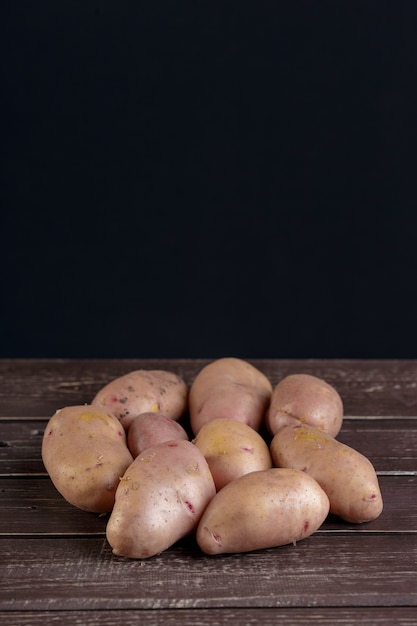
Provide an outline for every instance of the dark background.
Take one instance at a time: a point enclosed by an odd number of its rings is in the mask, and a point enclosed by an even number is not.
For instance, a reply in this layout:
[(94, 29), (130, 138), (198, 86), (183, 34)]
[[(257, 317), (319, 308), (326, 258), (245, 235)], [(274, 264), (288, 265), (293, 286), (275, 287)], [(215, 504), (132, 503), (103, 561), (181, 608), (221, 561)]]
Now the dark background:
[(245, 2), (55, 1), (1, 3), (3, 123), (1, 186), (3, 224), (1, 242), (1, 357), (215, 357), (222, 356), (294, 358), (417, 358), (415, 286), (417, 261), (416, 228), (417, 2), (374, 1)]

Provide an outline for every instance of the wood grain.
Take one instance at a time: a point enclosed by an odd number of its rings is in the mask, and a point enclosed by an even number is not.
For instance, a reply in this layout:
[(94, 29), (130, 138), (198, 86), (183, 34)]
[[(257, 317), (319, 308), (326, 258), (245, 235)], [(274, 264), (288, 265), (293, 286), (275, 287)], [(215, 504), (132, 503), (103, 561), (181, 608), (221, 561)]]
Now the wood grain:
[(292, 608), (281, 607), (273, 608), (262, 608), (184, 609), (124, 610), (85, 611), (25, 612), (7, 612), (7, 626), (43, 626), (47, 624), (59, 626), (113, 626), (118, 623), (126, 626), (151, 625), (162, 624), (166, 626), (216, 626), (235, 623), (240, 626), (254, 626), (260, 624), (267, 626), (309, 626), (316, 624), (323, 626), (353, 626), (358, 623), (365, 626), (414, 626), (416, 622), (416, 609), (412, 607), (398, 607), (324, 608), (320, 607)]
[(376, 521), (354, 526), (330, 515), (316, 534), (297, 544), (256, 552), (212, 557), (202, 554), (191, 535), (154, 558), (142, 562), (114, 556), (105, 538), (106, 517), (83, 512), (68, 504), (56, 490), (45, 471), (41, 456), (42, 433), (50, 416), (62, 406), (89, 402), (99, 388), (112, 379), (134, 369), (165, 369), (178, 373), (190, 384), (206, 360), (104, 360), (6, 360), (0, 360), (0, 509), (0, 620), (13, 626), (59, 624), (107, 625), (156, 624), (188, 626), (225, 624), (233, 620), (240, 624), (280, 624), (296, 626), (313, 623), (343, 625), (361, 622), (366, 625), (417, 624), (417, 361), (283, 360), (252, 360), (274, 383), (289, 373), (308, 372), (326, 379), (337, 388), (344, 401), (345, 417), (339, 440), (367, 455), (376, 468), (384, 501), (384, 511)]
[(395, 534), (387, 536), (383, 534), (367, 535), (350, 534), (339, 536), (312, 536), (298, 544), (264, 551), (216, 557), (205, 556), (196, 551), (193, 543), (183, 542), (175, 548), (146, 561), (127, 560), (113, 555), (105, 539), (75, 537), (68, 541), (44, 537), (21, 539), (12, 537), (0, 538), (0, 562), (8, 564), (0, 589), (0, 605), (3, 610), (22, 610), (26, 608), (41, 610), (190, 608), (306, 606), (417, 606), (417, 535)]

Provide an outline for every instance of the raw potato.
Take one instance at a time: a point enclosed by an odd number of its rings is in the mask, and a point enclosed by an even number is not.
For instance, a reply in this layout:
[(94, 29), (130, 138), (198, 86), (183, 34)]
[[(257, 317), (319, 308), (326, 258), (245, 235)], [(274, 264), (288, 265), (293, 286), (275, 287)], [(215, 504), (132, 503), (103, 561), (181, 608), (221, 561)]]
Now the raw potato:
[(195, 436), (204, 424), (214, 419), (221, 418), (233, 419), (247, 424), (258, 432), (268, 408), (272, 391), (272, 386), (266, 376), (250, 363), (241, 359), (227, 357), (213, 361), (201, 369), (191, 386), (189, 396), (189, 403), (190, 421), (192, 430)]
[(184, 428), (176, 421), (159, 413), (146, 412), (136, 417), (131, 421), (127, 433), (127, 444), (131, 454), (135, 457), (148, 448), (163, 442), (170, 440), (189, 440), (188, 435)]
[(195, 445), (199, 448), (206, 459), (218, 490), (222, 488), (228, 483), (237, 478), (252, 471), (264, 470), (272, 467), (272, 460), (268, 445), (259, 433), (243, 422), (226, 418), (220, 418), (208, 422), (202, 426), (194, 440)]
[(214, 482), (206, 461), (196, 446), (190, 441), (169, 441), (147, 449), (136, 458), (124, 474), (117, 489), (115, 504), (107, 525), (106, 535), (114, 554), (137, 559), (149, 558), (165, 550), (181, 538), (194, 531), (205, 508), (216, 492)]
[(116, 489), (119, 483), (119, 479), (133, 460), (126, 444), (126, 435), (117, 418), (108, 412), (95, 406), (82, 405), (66, 407), (56, 412), (50, 419), (44, 432), (42, 447), (42, 458), (46, 469), (55, 487), (68, 502), (77, 507), (86, 511), (103, 513), (111, 511), (113, 507)]
[(266, 419), (266, 425), (271, 434), (275, 435), (282, 426), (299, 423), (299, 422), (309, 424), (327, 432), (335, 438), (341, 427), (343, 419), (343, 405), (341, 397), (335, 388), (322, 379), (308, 374), (294, 374), (286, 377), (279, 382), (273, 390), (270, 407)]
[(274, 464), (279, 467), (295, 468), (306, 472), (316, 479), (328, 496), (330, 501), (330, 512), (349, 522), (358, 523), (374, 520), (382, 513), (383, 503), (376, 472), (371, 462), (363, 455), (356, 450), (338, 441), (325, 432), (308, 425), (284, 426), (277, 433), (272, 440), (270, 448)]
[(188, 395), (188, 387), (181, 377), (171, 372), (163, 370), (137, 370), (128, 373), (110, 382), (100, 390), (91, 403), (112, 412), (120, 421), (126, 430), (134, 417), (146, 412), (159, 412), (172, 419), (177, 420), (187, 411)]
[(329, 501), (327, 496), (315, 480), (309, 475), (297, 470), (272, 468), (268, 470), (249, 473), (231, 482), (218, 492), (208, 505), (201, 518), (197, 529), (196, 538), (202, 551), (209, 554), (236, 553), (274, 547), (297, 542), (309, 536), (319, 528), (329, 513)]

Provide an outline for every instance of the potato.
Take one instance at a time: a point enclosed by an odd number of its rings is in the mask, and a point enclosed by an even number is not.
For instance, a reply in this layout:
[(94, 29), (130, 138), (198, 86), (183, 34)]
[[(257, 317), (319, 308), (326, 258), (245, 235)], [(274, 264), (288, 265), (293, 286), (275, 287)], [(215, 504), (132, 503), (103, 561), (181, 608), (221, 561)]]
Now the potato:
[(329, 501), (327, 496), (315, 480), (309, 475), (297, 470), (273, 468), (246, 474), (229, 483), (210, 501), (201, 518), (196, 531), (197, 542), (204, 553), (216, 554), (251, 551), (294, 543), (307, 537), (316, 531), (324, 521), (329, 511)]
[(109, 512), (113, 507), (116, 489), (119, 484), (119, 479), (133, 460), (126, 444), (126, 435), (117, 418), (107, 411), (90, 405), (66, 407), (57, 411), (50, 419), (45, 429), (42, 444), (42, 458), (46, 469), (55, 487), (68, 502), (83, 510), (102, 513)]
[(292, 425), (281, 428), (272, 439), (270, 447), (274, 464), (279, 467), (300, 469), (306, 472), (316, 479), (328, 496), (330, 501), (330, 512), (349, 522), (358, 523), (374, 520), (382, 513), (383, 503), (376, 472), (371, 462), (364, 456), (356, 450), (338, 441), (326, 433), (317, 428), (307, 425)]
[(340, 430), (343, 419), (343, 405), (341, 397), (335, 388), (322, 379), (312, 375), (302, 373), (290, 375), (281, 380), (273, 389), (270, 406), (266, 418), (266, 425), (272, 436), (283, 426), (289, 424), (306, 423), (328, 432), (334, 438)]
[(184, 428), (178, 422), (159, 413), (147, 412), (139, 415), (131, 421), (127, 431), (127, 444), (131, 454), (135, 457), (148, 448), (168, 440), (189, 440), (188, 435)]
[(136, 457), (123, 476), (117, 489), (115, 504), (106, 528), (106, 536), (114, 554), (137, 559), (149, 558), (167, 549), (181, 538), (194, 531), (205, 508), (216, 492), (214, 482), (206, 461), (197, 447), (189, 441), (176, 440), (166, 442), (149, 448)]
[(255, 430), (259, 430), (270, 402), (272, 387), (266, 376), (250, 363), (241, 359), (224, 357), (211, 362), (200, 370), (190, 388), (189, 401), (190, 423), (195, 436), (202, 426), (213, 419), (222, 418), (234, 419), (247, 424)]
[(206, 459), (213, 477), (217, 491), (238, 477), (252, 471), (264, 470), (272, 467), (272, 460), (268, 445), (259, 433), (243, 422), (226, 418), (219, 418), (206, 423), (202, 426), (193, 442), (200, 450)]
[(92, 400), (92, 404), (112, 412), (120, 421), (126, 430), (135, 416), (146, 412), (160, 412), (172, 419), (177, 420), (187, 411), (188, 395), (188, 387), (183, 379), (174, 373), (162, 370), (142, 370), (130, 372), (111, 381), (100, 390)]

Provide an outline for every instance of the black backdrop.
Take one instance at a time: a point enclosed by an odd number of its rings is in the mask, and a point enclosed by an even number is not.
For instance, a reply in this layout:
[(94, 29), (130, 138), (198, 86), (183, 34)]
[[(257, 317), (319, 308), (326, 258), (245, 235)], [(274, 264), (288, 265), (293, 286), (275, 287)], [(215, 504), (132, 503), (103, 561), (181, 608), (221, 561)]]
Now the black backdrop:
[(2, 243), (1, 357), (276, 357), (417, 358), (416, 306), (414, 302), (417, 248), (414, 220), (416, 209), (417, 2), (386, 1), (224, 2), (8, 1), (1, 3), (3, 120), (1, 191), (3, 214)]

